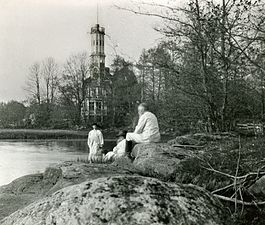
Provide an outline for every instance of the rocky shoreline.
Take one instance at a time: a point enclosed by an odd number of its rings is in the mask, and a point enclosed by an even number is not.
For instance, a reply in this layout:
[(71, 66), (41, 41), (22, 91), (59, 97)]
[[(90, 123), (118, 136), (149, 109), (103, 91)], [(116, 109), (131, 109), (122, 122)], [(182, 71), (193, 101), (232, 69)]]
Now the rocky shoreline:
[[(0, 187), (0, 225), (13, 225), (76, 224), (113, 224), (136, 224), (148, 224), (223, 225), (232, 224), (229, 212), (224, 208), (228, 206), (222, 203), (209, 192), (211, 185), (195, 162), (203, 157), (207, 157), (212, 148), (205, 153), (206, 143), (216, 144), (231, 137), (224, 136), (206, 136), (202, 138), (197, 136), (187, 137), (176, 138), (168, 143), (136, 145), (133, 150), (134, 162), (127, 158), (120, 159), (111, 164), (89, 164), (78, 162), (67, 162), (47, 168), (44, 173), (25, 176), (18, 179), (7, 185)], [(226, 180), (218, 180), (214, 175), (210, 179), (216, 179), (215, 188), (226, 183)], [(189, 147), (182, 148), (174, 147), (176, 144)], [(200, 147), (194, 149), (194, 145)]]

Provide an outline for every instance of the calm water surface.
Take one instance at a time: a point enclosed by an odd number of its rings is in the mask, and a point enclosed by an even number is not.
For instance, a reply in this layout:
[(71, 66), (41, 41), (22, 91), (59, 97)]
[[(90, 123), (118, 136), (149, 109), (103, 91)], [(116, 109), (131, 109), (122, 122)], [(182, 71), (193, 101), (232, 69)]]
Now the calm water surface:
[[(88, 150), (86, 140), (40, 140), (36, 141), (0, 141), (0, 186), (9, 183), (13, 180), (24, 175), (40, 172), (43, 172), (47, 166), (61, 162), (65, 161), (74, 160), (74, 161), (80, 158), (86, 159), (88, 155)], [(113, 142), (106, 142), (105, 147), (111, 149), (113, 146)]]

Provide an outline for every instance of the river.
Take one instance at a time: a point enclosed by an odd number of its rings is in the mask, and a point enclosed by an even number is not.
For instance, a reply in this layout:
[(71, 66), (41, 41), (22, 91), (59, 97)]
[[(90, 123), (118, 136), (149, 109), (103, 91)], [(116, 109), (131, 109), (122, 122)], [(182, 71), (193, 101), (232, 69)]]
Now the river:
[[(86, 159), (88, 155), (88, 150), (86, 140), (33, 140), (31, 141), (0, 141), (0, 186), (9, 183), (15, 179), (22, 176), (34, 173), (42, 172), (50, 165), (58, 163), (65, 161), (74, 161), (78, 159)], [(115, 143), (109, 141), (107, 141), (104, 148), (111, 149)]]

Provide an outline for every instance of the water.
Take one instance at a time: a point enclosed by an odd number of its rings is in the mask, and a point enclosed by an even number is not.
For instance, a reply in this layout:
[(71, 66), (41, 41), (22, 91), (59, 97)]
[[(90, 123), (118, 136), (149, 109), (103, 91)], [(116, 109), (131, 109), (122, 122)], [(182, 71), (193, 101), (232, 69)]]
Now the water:
[[(86, 159), (88, 155), (88, 149), (86, 140), (40, 140), (36, 141), (0, 141), (0, 186), (9, 183), (15, 179), (22, 176), (34, 173), (43, 172), (47, 166), (65, 161), (74, 161), (79, 158)], [(105, 148), (111, 149), (113, 146), (113, 142), (105, 142)]]

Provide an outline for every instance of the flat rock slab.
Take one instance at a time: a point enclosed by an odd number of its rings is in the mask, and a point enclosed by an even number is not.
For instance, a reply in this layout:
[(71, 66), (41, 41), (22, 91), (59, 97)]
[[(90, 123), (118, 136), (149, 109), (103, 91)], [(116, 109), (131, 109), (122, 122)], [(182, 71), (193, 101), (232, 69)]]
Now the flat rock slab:
[(166, 183), (157, 179), (138, 176), (134, 176), (122, 175), (124, 176), (105, 177), (85, 182), (62, 189), (50, 196), (36, 202), (0, 221), (2, 225), (49, 225), (53, 224), (60, 225), (107, 225), (105, 224), (114, 225), (165, 225), (223, 225), (227, 224), (220, 203), (207, 192), (200, 188), (190, 185), (179, 185), (171, 183)]

